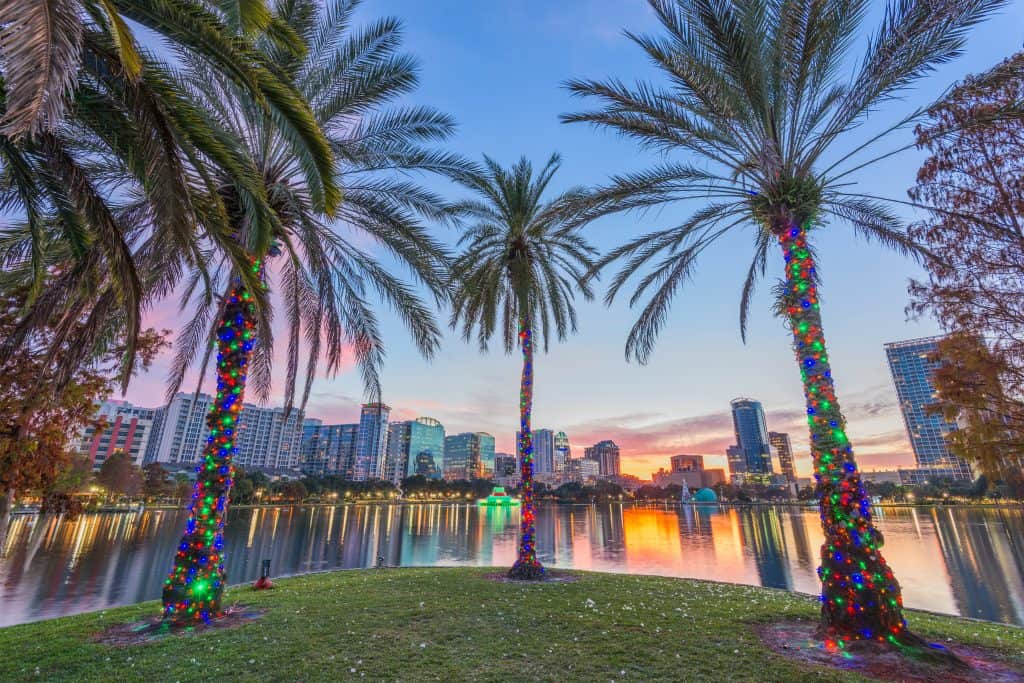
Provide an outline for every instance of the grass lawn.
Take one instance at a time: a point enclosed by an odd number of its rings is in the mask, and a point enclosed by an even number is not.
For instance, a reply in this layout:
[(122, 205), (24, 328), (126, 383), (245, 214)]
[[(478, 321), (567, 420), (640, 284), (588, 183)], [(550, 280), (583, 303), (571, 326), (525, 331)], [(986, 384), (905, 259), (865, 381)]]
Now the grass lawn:
[[(255, 592), (241, 587), (230, 590), (227, 601), (267, 610), (264, 617), (234, 628), (170, 636), (144, 644), (118, 647), (94, 643), (91, 637), (112, 625), (152, 617), (158, 612), (157, 602), (0, 629), (0, 681), (41, 680), (96, 681), (195, 681), (220, 679), (252, 681), (387, 680), (534, 680), (641, 681), (660, 680), (863, 681), (851, 673), (794, 664), (762, 647), (751, 625), (786, 618), (816, 619), (817, 601), (782, 591), (680, 579), (574, 572), (579, 581), (523, 585), (487, 580), (493, 569), (428, 568), (343, 571), (282, 580), (273, 591)], [(931, 639), (992, 648), (1018, 665), (1024, 665), (1024, 629), (911, 612), (911, 628)]]

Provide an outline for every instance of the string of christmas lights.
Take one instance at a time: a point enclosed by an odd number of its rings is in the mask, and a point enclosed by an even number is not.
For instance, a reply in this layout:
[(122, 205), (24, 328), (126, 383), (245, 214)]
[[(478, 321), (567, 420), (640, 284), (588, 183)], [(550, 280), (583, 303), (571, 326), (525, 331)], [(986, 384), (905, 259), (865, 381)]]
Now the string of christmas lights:
[[(246, 377), (255, 341), (256, 323), (256, 307), (251, 295), (237, 280), (225, 301), (224, 312), (217, 329), (217, 383), (216, 396), (206, 418), (209, 434), (200, 464), (196, 468), (196, 476), (186, 529), (177, 550), (174, 567), (166, 580), (162, 595), (164, 619), (179, 624), (206, 622), (222, 614), (221, 600), (226, 582), (223, 547), (223, 534), (234, 470), (232, 462), (237, 449), (235, 435), (242, 410)], [(255, 274), (262, 276), (262, 261), (254, 260), (251, 266)]]
[(822, 329), (813, 258), (808, 248), (805, 227), (794, 226), (778, 234), (786, 264), (785, 299), (797, 360), (801, 367), (811, 438), (811, 448), (825, 540), (821, 550), (821, 565), (818, 570), (822, 585), (822, 631), (827, 647), (843, 649), (853, 640), (870, 640), (896, 644), (911, 639), (902, 614), (902, 599), (900, 586), (881, 553), (884, 538), (872, 523), (869, 499), (860, 479), (845, 429), (846, 425), (836, 398)]
[(522, 501), (521, 510), (521, 531), (518, 558), (509, 573), (510, 578), (525, 579), (538, 579), (543, 577), (545, 570), (537, 558), (535, 540), (536, 536), (533, 476), (534, 472), (531, 420), (533, 385), (533, 357), (532, 332), (529, 326), (520, 320), (519, 337), (523, 360), (520, 399), (520, 428), (519, 449), (521, 456)]

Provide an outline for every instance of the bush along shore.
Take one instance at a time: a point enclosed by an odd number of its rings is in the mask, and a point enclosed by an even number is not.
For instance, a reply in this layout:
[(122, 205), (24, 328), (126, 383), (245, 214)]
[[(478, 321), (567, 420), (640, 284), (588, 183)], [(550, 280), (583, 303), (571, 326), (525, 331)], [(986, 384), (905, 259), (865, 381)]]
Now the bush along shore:
[(225, 605), (232, 605), (226, 624), (174, 632), (152, 628), (161, 610), (154, 602), (0, 629), (0, 681), (197, 681), (210, 679), (255, 681), (380, 680), (553, 680), (624, 681), (679, 680), (784, 681), (931, 680), (1019, 680), (1024, 667), (1024, 630), (1012, 626), (915, 612), (908, 613), (915, 632), (960, 654), (965, 664), (949, 669), (889, 653), (878, 659), (842, 652), (827, 653), (811, 636), (818, 620), (818, 602), (811, 597), (772, 589), (673, 578), (553, 571), (549, 581), (524, 583), (505, 580), (503, 570), (491, 568), (420, 568), (339, 571), (280, 580), (274, 589), (260, 592), (238, 585), (227, 592)]

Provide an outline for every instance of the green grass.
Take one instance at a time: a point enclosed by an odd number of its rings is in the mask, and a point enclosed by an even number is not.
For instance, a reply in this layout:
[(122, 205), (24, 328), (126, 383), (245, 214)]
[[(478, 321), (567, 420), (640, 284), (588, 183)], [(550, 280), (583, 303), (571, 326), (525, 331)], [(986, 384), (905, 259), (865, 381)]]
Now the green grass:
[[(520, 585), (486, 580), (493, 569), (426, 568), (346, 571), (281, 580), (274, 591), (256, 592), (240, 587), (230, 590), (227, 601), (267, 610), (264, 617), (236, 628), (173, 636), (140, 645), (116, 647), (94, 643), (91, 637), (109, 626), (156, 615), (156, 602), (0, 629), (0, 680), (147, 681), (243, 680), (248, 681), (389, 680), (529, 680), (646, 681), (657, 680), (862, 681), (850, 673), (799, 666), (763, 649), (751, 628), (754, 623), (789, 618), (815, 619), (818, 604), (811, 598), (775, 590), (688, 580), (579, 572), (578, 582)], [(931, 639), (993, 648), (1018, 665), (1024, 664), (1024, 629), (919, 613), (910, 613), (911, 628)]]

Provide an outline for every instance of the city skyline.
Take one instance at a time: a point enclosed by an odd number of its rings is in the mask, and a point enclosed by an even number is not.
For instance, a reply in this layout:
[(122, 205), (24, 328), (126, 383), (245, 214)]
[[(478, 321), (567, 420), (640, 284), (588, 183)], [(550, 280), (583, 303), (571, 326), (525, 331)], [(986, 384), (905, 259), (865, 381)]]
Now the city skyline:
[[(574, 451), (608, 438), (621, 446), (623, 472), (646, 476), (673, 454), (695, 452), (708, 455), (708, 466), (725, 467), (725, 448), (733, 442), (727, 405), (735, 396), (752, 395), (764, 404), (769, 430), (791, 433), (797, 469), (802, 475), (810, 471), (803, 400), (787, 333), (770, 311), (770, 282), (781, 273), (781, 256), (770, 259), (768, 277), (753, 300), (746, 347), (740, 340), (736, 319), (744, 266), (734, 256), (749, 251), (748, 235), (731, 236), (710, 252), (671, 316), (649, 366), (624, 363), (623, 342), (636, 313), (621, 304), (607, 310), (600, 302), (579, 303), (580, 333), (536, 358), (535, 424), (558, 426), (569, 434)], [(554, 190), (603, 182), (609, 174), (645, 167), (653, 156), (630, 143), (583, 127), (559, 124), (558, 115), (579, 107), (561, 86), (565, 79), (612, 72), (626, 78), (651, 78), (655, 74), (638, 50), (621, 36), (621, 30), (651, 31), (656, 22), (644, 2), (588, 0), (563, 5), (441, 2), (422, 7), (397, 0), (375, 0), (360, 7), (356, 23), (391, 13), (403, 19), (407, 48), (421, 60), (422, 86), (409, 102), (435, 105), (456, 116), (460, 129), (450, 148), (475, 158), (482, 149), (503, 162), (524, 154), (537, 161), (558, 149), (565, 160)], [(914, 465), (882, 347), (883, 342), (927, 336), (938, 331), (932, 321), (908, 322), (905, 315), (907, 278), (922, 272), (906, 259), (855, 239), (844, 225), (816, 235), (823, 282), (825, 332), (855, 455), (865, 470)], [(516, 424), (518, 359), (494, 348), (485, 356), (450, 332), (432, 363), (419, 359), (398, 322), (385, 316), (381, 321), (388, 350), (383, 399), (396, 407), (393, 421), (432, 415), (456, 432), (484, 430), (497, 436), (497, 449), (511, 453)], [(881, 114), (904, 113), (965, 75), (985, 70), (1019, 47), (1018, 17), (1024, 13), (1024, 0), (972, 30), (964, 57), (940, 68), (901, 104), (885, 105)], [(357, 374), (348, 370), (334, 380), (318, 378), (306, 413), (337, 423), (356, 421), (364, 399)], [(901, 198), (913, 183), (923, 154), (912, 150), (879, 163), (870, 174), (853, 176), (865, 192)], [(602, 252), (621, 242), (621, 237), (668, 225), (693, 207), (681, 205), (653, 215), (601, 220), (587, 232)], [(126, 398), (135, 402), (162, 395), (170, 354), (165, 353), (150, 372), (133, 380)], [(149, 314), (147, 324), (178, 330), (177, 302), (167, 300)], [(521, 79), (512, 86), (479, 91), (463, 88), (464, 82), (501, 82), (514, 62)], [(460, 197), (446, 182), (429, 177), (425, 183), (445, 196)], [(873, 6), (865, 25), (877, 24), (882, 8)], [(454, 242), (454, 231), (436, 227), (439, 238)], [(442, 401), (435, 391), (442, 377), (446, 386)], [(280, 404), (280, 383), (270, 404)], [(529, 129), (528, 137), (508, 133)], [(285, 363), (274, 364), (279, 377)], [(184, 386), (195, 387), (194, 374)]]
[[(772, 467), (771, 460), (777, 470), (782, 463), (774, 461), (779, 457), (768, 454), (769, 441), (776, 437), (785, 437), (787, 450), (793, 451), (788, 433), (777, 433), (781, 431), (769, 425), (766, 416), (770, 411), (765, 411), (760, 401), (745, 397), (737, 397), (729, 402), (728, 418), (732, 431), (731, 443), (718, 453), (708, 452), (701, 453), (696, 457), (707, 458), (711, 467), (721, 468), (731, 473), (748, 471), (746, 466), (736, 470), (736, 463), (730, 462), (730, 451), (738, 448), (737, 443), (744, 440), (741, 436), (741, 428), (737, 420), (737, 412), (746, 409), (753, 410), (750, 429), (759, 432), (763, 431), (763, 439), (765, 466)], [(555, 430), (548, 427), (536, 427), (533, 431), (536, 447), (538, 451), (538, 474), (551, 473), (559, 469), (556, 464), (559, 459), (557, 455), (561, 448), (563, 462), (567, 460), (574, 444), (578, 446), (577, 454), (585, 451), (585, 455), (576, 457), (591, 458), (591, 450), (607, 443), (613, 444), (618, 454), (620, 448), (613, 439), (589, 440), (585, 438), (570, 439), (564, 430)], [(414, 417), (402, 417), (388, 422), (388, 416), (392, 414), (403, 416), (409, 412), (400, 408), (395, 409), (383, 404), (361, 404), (359, 412), (354, 420), (348, 420), (356, 424), (334, 424), (338, 421), (306, 412), (297, 429), (299, 436), (311, 426), (318, 428), (328, 428), (347, 427), (356, 428), (365, 435), (365, 430), (360, 428), (365, 421), (376, 414), (375, 407), (379, 405), (383, 410), (385, 415), (382, 426), (378, 428), (382, 433), (394, 432), (393, 427), (407, 427), (413, 423), (431, 424), (439, 430), (444, 440), (445, 427), (435, 418), (418, 415)], [(398, 434), (392, 433), (391, 438), (384, 441), (380, 446), (383, 450), (378, 454), (376, 464), (382, 478), (393, 481), (395, 473), (385, 470), (389, 466), (394, 467), (394, 456), (392, 441)], [(810, 477), (813, 473), (809, 465), (809, 458), (804, 458), (806, 469), (800, 466), (801, 457), (793, 457), (791, 452), (789, 457), (783, 459), (787, 467), (795, 467), (795, 474), (801, 478)], [(501, 454), (500, 440), (487, 432), (471, 429), (451, 432), (460, 436), (483, 434), (493, 441), (490, 452)], [(621, 474), (634, 476), (646, 481), (652, 469), (645, 472), (641, 466), (628, 467), (631, 462), (627, 459), (621, 470)], [(647, 456), (643, 459), (661, 467), (664, 463), (665, 458), (692, 457), (679, 455), (681, 449), (673, 449), (677, 452)], [(265, 412), (270, 414), (281, 413), (282, 408), (271, 406), (259, 406), (246, 402), (247, 412)], [(931, 342), (932, 338), (896, 341), (887, 343), (883, 346), (888, 354), (891, 347), (913, 345), (922, 342)], [(407, 435), (403, 446), (404, 454), (403, 465), (411, 470), (414, 465), (409, 459), (410, 451)], [(921, 466), (911, 450), (912, 463), (898, 462), (895, 467)], [(179, 393), (175, 398), (174, 405), (191, 400), (191, 395)], [(192, 415), (192, 421), (198, 424), (205, 411), (198, 407)], [(205, 405), (210, 399), (209, 395), (201, 393), (198, 397), (200, 405)], [(699, 421), (704, 417), (714, 418), (714, 414), (695, 418), (684, 418), (679, 422)], [(514, 444), (510, 450), (515, 451), (515, 445), (518, 441), (518, 432), (515, 432), (509, 443)], [(366, 450), (357, 446), (354, 439), (355, 429), (351, 446), (354, 458), (356, 450)], [(897, 381), (894, 374), (892, 379), (894, 386), (894, 394), (898, 394)], [(113, 397), (108, 403), (115, 404), (126, 403)], [(547, 455), (549, 462), (545, 464), (545, 442), (548, 442)], [(155, 438), (160, 439), (160, 425), (157, 424)], [(149, 410), (159, 412), (162, 406), (151, 406)], [(739, 448), (738, 453), (740, 458), (745, 460), (746, 457)], [(292, 467), (305, 466), (304, 462), (296, 462)], [(106, 403), (100, 407), (100, 413), (108, 409)], [(136, 409), (145, 409), (147, 406), (135, 406)], [(784, 468), (774, 474), (786, 473)], [(869, 467), (864, 469), (871, 471), (879, 469)], [(558, 439), (562, 439), (562, 445), (558, 446)], [(585, 446), (584, 441), (591, 444)]]

